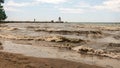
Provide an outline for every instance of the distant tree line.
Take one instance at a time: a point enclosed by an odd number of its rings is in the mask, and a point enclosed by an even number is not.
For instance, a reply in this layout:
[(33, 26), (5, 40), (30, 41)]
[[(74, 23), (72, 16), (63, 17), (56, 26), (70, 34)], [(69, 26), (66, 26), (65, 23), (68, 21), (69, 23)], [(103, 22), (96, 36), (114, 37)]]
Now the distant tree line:
[(2, 5), (3, 2), (4, 4), (4, 0), (0, 0), (0, 21), (2, 21), (6, 19), (7, 17), (5, 13), (5, 11)]

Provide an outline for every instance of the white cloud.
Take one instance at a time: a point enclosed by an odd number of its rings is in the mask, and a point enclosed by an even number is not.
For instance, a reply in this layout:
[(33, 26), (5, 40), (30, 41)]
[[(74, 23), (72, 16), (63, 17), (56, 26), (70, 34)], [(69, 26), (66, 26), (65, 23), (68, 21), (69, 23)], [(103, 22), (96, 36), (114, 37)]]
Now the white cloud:
[(7, 11), (17, 12), (21, 11), (19, 9), (11, 7), (5, 7), (4, 9)]
[(35, 1), (31, 2), (22, 2), (18, 3), (20, 2), (15, 2), (14, 0), (10, 0), (4, 5), (14, 7), (23, 7), (28, 6), (32, 6), (36, 4), (37, 4), (39, 3)]
[(59, 11), (60, 9), (61, 13), (84, 13), (84, 10), (83, 9), (75, 8), (60, 8)]
[(105, 0), (99, 5), (93, 5), (93, 6), (88, 3), (84, 1), (78, 3), (78, 4), (70, 6), (72, 7), (66, 8), (62, 8), (58, 9), (61, 11), (59, 12), (66, 13), (75, 13), (79, 14), (80, 13), (93, 12), (97, 10), (103, 10), (103, 12), (107, 10), (107, 11), (112, 12), (110, 11), (116, 12), (120, 12), (120, 0)]
[(16, 12), (17, 10), (17, 12), (22, 10), (20, 10), (21, 8), (22, 7), (32, 6), (39, 3), (35, 2), (22, 2), (18, 3), (20, 2), (16, 2), (13, 0), (9, 0), (7, 3), (6, 2), (4, 6), (6, 11), (12, 11)]
[(106, 0), (100, 5), (98, 5), (94, 6), (95, 9), (100, 10), (107, 10), (111, 11), (120, 12), (120, 0)]
[(26, 7), (30, 6), (39, 5), (42, 3), (54, 4), (59, 7), (55, 9), (57, 9), (61, 11), (59, 12), (66, 13), (84, 13), (89, 11), (90, 12), (91, 11), (102, 10), (106, 11), (105, 10), (117, 12), (120, 12), (120, 0), (104, 0), (103, 3), (102, 3), (99, 5), (95, 5), (93, 6), (86, 2), (87, 1), (82, 1), (76, 4), (74, 4), (66, 8), (64, 7), (65, 6), (61, 7), (58, 5), (65, 2), (69, 2), (71, 0), (33, 0), (30, 2), (15, 2), (15, 0), (10, 0), (6, 3), (5, 4), (5, 9), (9, 11), (13, 11), (11, 10), (16, 11), (18, 10), (22, 7)]
[(73, 5), (70, 7), (65, 8), (63, 7), (64, 8), (59, 8), (60, 12), (62, 13), (66, 13), (79, 14), (87, 12), (87, 11), (91, 6), (87, 3), (83, 1), (82, 1), (78, 3), (74, 5)]
[[(4, 8), (5, 6), (5, 10), (10, 11), (19, 11), (21, 10), (18, 10), (22, 7), (32, 6), (42, 4), (40, 3), (45, 3), (56, 4), (63, 3), (67, 1), (68, 0), (33, 0), (30, 2), (15, 2), (14, 0), (10, 0), (6, 3), (5, 4)], [(18, 9), (18, 8), (19, 8), (19, 9)]]
[(21, 7), (29, 5), (29, 3), (19, 3), (12, 1), (14, 0), (9, 0), (11, 1), (8, 1), (6, 5), (9, 6), (17, 7)]
[(84, 1), (83, 1), (79, 2), (79, 3), (75, 5), (75, 7), (84, 8), (90, 8), (92, 6), (90, 4)]
[(76, 7), (84, 9), (85, 11), (89, 11), (87, 10), (92, 11), (101, 10), (105, 11), (106, 10), (110, 12), (112, 11), (115, 12), (120, 12), (120, 0), (105, 0), (99, 5), (92, 5), (94, 6), (90, 5), (90, 3), (85, 2), (87, 1), (82, 1), (76, 5)]
[(47, 3), (56, 4), (67, 2), (67, 0), (35, 0), (35, 1), (43, 3)]

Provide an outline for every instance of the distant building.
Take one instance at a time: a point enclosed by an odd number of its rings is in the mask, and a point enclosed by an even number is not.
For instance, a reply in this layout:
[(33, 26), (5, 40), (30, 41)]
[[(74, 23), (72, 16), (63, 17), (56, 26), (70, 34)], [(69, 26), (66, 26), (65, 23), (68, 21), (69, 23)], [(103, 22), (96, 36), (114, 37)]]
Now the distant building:
[(59, 16), (58, 21), (61, 22), (61, 17), (60, 18)]
[(51, 20), (51, 23), (54, 23), (54, 20)]
[(60, 16), (58, 19), (59, 24), (60, 23), (64, 23), (63, 22)]
[(34, 22), (36, 22), (36, 19), (34, 19)]

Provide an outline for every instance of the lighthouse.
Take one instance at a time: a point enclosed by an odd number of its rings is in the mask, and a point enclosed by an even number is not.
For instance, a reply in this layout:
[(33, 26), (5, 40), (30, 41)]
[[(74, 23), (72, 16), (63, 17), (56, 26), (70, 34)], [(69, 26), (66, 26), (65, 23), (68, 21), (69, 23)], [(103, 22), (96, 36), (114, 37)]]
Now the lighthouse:
[(60, 18), (62, 17), (58, 17), (58, 21), (59, 23), (63, 23), (62, 19)]
[(61, 17), (60, 18), (59, 16), (58, 21), (61, 22)]

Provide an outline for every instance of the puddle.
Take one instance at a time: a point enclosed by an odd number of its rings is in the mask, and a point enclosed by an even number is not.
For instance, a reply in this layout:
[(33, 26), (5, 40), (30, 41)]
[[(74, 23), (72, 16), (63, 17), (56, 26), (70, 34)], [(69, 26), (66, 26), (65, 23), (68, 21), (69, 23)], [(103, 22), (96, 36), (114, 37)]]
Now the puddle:
[(89, 64), (102, 66), (108, 68), (119, 68), (120, 66), (120, 60), (113, 59), (102, 57), (91, 56), (81, 55), (75, 52), (70, 51), (66, 50), (61, 50), (57, 48), (51, 47), (37, 46), (27, 45), (17, 44), (10, 41), (4, 41), (3, 44), (4, 50), (1, 50), (5, 52), (16, 53), (22, 54), (26, 56), (38, 57), (43, 58), (53, 58), (64, 59), (72, 61), (85, 63)]

